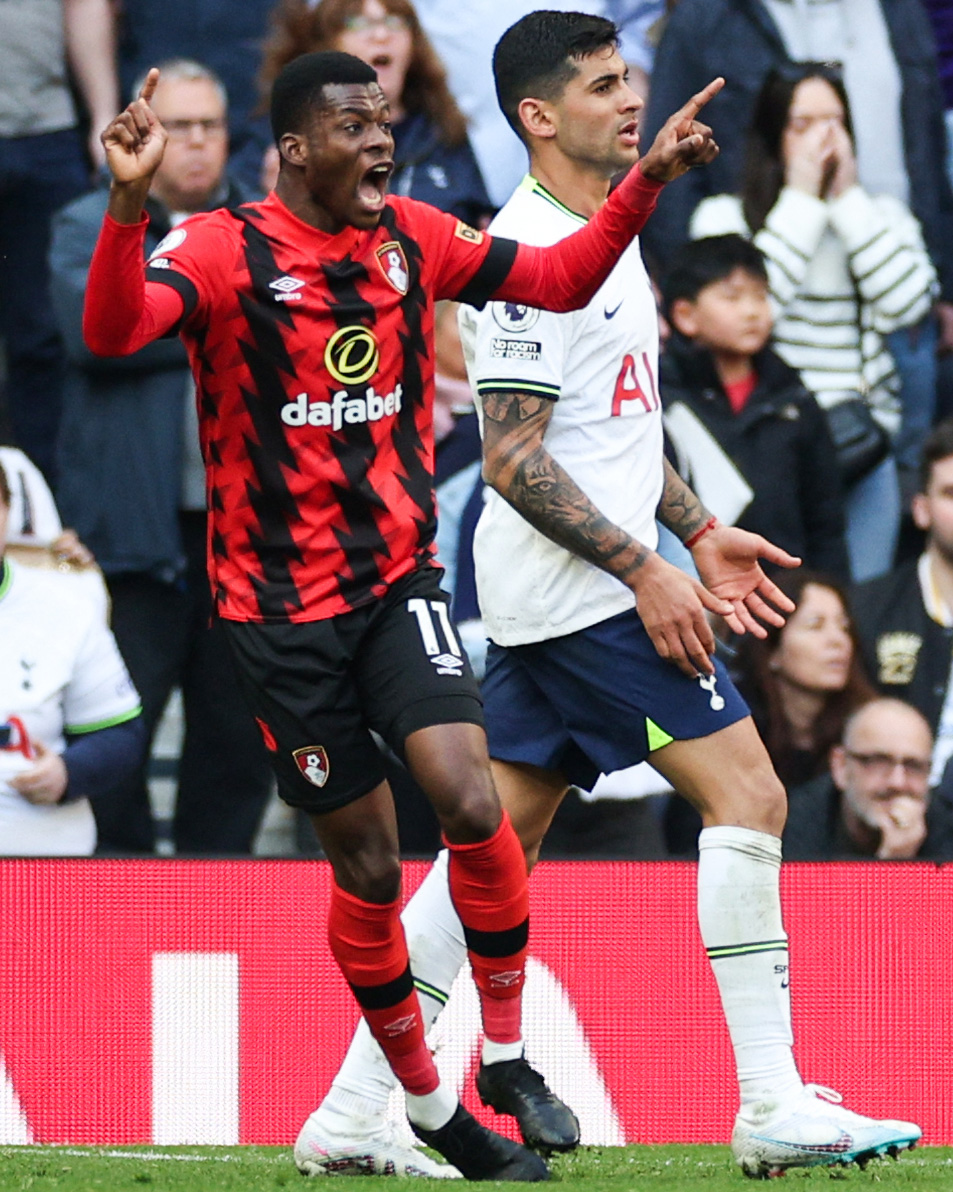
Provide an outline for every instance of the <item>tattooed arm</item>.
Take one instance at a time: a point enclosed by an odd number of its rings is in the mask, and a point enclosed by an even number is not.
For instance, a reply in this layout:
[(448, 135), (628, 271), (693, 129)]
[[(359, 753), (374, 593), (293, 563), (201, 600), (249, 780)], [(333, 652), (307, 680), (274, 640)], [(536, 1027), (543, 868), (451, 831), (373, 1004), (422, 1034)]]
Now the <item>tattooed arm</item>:
[(795, 606), (763, 572), (759, 561), (762, 557), (785, 568), (798, 566), (800, 561), (761, 537), (735, 527), (722, 525), (713, 517), (666, 458), (664, 462), (665, 479), (662, 497), (657, 508), (657, 518), (689, 546), (701, 579), (707, 589), (731, 602), (734, 616), (726, 619), (734, 632), (750, 632), (759, 637), (765, 637), (765, 631), (756, 618), (779, 627), (785, 622), (778, 609), (789, 613)]
[(550, 400), (526, 393), (491, 393), (484, 396), (484, 479), (537, 530), (567, 550), (615, 576), (635, 594), (641, 619), (657, 651), (690, 675), (711, 674), (714, 638), (705, 613), (706, 609), (730, 617), (732, 605), (707, 591), (698, 581), (675, 568), (608, 519), (550, 454), (542, 441), (554, 407)]
[(785, 620), (777, 608), (789, 613), (794, 605), (765, 575), (758, 560), (762, 557), (782, 566), (797, 566), (799, 561), (757, 535), (718, 523), (700, 536), (711, 515), (666, 461), (665, 484), (658, 509), (659, 518), (683, 540), (699, 535), (691, 549), (702, 583), (688, 576), (608, 520), (546, 449), (543, 438), (554, 407), (550, 400), (526, 393), (489, 393), (484, 398), (484, 479), (535, 528), (560, 546), (615, 576), (634, 592), (641, 618), (658, 653), (688, 674), (711, 673), (714, 638), (704, 610), (722, 615), (734, 632), (765, 636), (766, 631), (756, 618), (778, 626)]
[(656, 511), (657, 518), (683, 542), (699, 532), (711, 519), (711, 515), (666, 457), (664, 461), (664, 489)]

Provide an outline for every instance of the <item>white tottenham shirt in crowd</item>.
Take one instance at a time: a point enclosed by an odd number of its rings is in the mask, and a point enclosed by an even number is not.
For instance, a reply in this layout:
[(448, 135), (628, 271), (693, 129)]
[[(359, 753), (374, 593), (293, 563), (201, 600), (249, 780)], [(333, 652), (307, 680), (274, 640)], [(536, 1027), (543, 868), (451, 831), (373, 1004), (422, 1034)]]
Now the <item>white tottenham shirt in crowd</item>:
[(60, 754), (65, 750), (65, 733), (89, 732), (129, 720), (138, 712), (139, 698), (94, 596), (56, 573), (17, 566), (8, 559), (0, 561), (0, 855), (87, 855), (95, 847), (95, 823), (88, 799), (49, 806), (33, 805), (10, 786), (9, 779), (33, 766), (35, 741)]

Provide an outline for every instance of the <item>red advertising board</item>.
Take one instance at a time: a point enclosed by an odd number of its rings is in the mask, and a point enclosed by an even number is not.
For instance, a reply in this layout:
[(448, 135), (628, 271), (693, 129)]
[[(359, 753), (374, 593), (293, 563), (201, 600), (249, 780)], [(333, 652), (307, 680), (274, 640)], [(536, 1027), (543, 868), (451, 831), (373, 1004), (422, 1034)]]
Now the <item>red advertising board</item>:
[[(329, 884), (324, 862), (126, 860), (0, 860), (0, 1140), (113, 1144), (148, 1142), (288, 1143), (327, 1087), (347, 1046), (357, 1013), (327, 949), (325, 929)], [(737, 1098), (729, 1042), (694, 919), (695, 867), (684, 863), (542, 863), (532, 877), (531, 973), (524, 1018), (531, 1056), (581, 1113), (585, 1141), (727, 1141)], [(840, 1090), (848, 1105), (862, 1112), (919, 1121), (927, 1143), (953, 1144), (953, 869), (915, 864), (791, 865), (784, 870), (785, 919), (790, 938), (797, 1055), (804, 1077)], [(474, 1000), (461, 981), (437, 1061), (464, 1082), (466, 1103), (487, 1120), (467, 1077), (478, 1042)], [(424, 865), (406, 866), (407, 893), (421, 880)]]

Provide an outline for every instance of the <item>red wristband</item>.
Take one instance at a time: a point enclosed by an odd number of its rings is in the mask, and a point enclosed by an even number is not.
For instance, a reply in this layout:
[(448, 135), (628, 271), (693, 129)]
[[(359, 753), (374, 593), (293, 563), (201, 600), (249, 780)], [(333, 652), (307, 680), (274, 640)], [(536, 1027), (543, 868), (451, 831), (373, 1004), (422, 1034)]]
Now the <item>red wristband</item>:
[(712, 515), (707, 522), (687, 539), (682, 543), (686, 548), (692, 549), (704, 535), (716, 527), (718, 521), (716, 517)]

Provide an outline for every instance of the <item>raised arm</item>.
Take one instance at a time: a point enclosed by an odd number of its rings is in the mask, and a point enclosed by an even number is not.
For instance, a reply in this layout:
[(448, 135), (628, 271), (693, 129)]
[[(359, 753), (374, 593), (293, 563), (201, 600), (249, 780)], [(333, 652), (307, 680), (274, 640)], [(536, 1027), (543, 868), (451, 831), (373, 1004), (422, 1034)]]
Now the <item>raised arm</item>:
[(128, 355), (166, 332), (177, 320), (183, 310), (182, 299), (167, 286), (151, 286), (147, 295), (142, 263), (146, 220), (142, 210), (154, 175), (163, 158), (167, 134), (149, 105), (159, 79), (159, 70), (150, 70), (139, 96), (105, 128), (101, 138), (112, 179), (106, 216), (90, 267), (83, 322), (83, 338), (94, 355)]
[(529, 393), (487, 393), (483, 399), (484, 429), (484, 474), (486, 481), (538, 531), (567, 550), (615, 576), (634, 593), (641, 618), (658, 653), (690, 676), (712, 673), (711, 655), (716, 644), (704, 610), (731, 617), (732, 605), (709, 592), (693, 578), (674, 567), (607, 518), (544, 447), (543, 438), (553, 410), (553, 402)]

